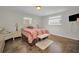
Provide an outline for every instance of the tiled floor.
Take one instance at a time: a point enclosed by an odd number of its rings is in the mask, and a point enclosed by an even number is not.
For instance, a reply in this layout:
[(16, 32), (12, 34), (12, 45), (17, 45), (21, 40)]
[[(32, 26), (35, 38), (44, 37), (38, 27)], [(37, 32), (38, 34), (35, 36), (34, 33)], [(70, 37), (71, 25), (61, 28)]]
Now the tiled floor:
[(6, 42), (5, 48), (4, 49), (4, 53), (76, 53), (77, 52), (78, 54), (79, 50), (79, 41), (74, 40), (66, 38), (53, 35), (50, 35), (49, 38), (50, 39), (54, 41), (55, 42), (51, 44), (47, 49), (43, 51), (39, 49), (39, 48), (35, 46), (31, 47), (24, 41), (20, 38), (16, 39), (13, 41), (12, 39), (7, 41)]

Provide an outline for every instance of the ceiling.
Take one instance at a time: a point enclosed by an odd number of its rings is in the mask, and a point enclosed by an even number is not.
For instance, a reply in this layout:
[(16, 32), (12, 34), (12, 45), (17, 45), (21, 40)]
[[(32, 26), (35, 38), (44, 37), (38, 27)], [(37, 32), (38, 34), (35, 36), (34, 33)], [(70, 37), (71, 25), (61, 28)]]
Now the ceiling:
[(31, 14), (39, 16), (44, 16), (53, 14), (62, 12), (73, 9), (78, 8), (79, 8), (78, 6), (43, 6), (42, 5), (41, 10), (37, 10), (35, 6), (4, 6), (6, 7), (3, 6), (1, 7), (0, 8), (4, 8), (8, 9), (22, 12)]

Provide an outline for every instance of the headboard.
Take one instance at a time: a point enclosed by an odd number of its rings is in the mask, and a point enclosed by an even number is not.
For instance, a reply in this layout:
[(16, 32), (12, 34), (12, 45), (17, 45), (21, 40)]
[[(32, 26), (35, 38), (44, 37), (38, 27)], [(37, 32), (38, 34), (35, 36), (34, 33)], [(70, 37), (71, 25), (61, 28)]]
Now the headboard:
[(26, 27), (32, 29), (35, 27), (31, 26)]

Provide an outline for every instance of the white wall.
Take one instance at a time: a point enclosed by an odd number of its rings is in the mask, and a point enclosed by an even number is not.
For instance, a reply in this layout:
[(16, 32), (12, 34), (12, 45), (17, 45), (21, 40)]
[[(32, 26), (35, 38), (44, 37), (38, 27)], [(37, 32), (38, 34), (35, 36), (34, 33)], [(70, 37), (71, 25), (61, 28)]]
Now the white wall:
[(22, 12), (9, 10), (8, 9), (4, 9), (0, 8), (0, 27), (4, 27), (8, 30), (11, 31), (15, 31), (15, 25), (18, 20), (19, 26), (19, 28), (23, 27), (23, 18), (26, 17), (31, 17), (33, 19), (32, 24), (32, 26), (36, 26), (38, 24), (39, 26), (40, 22), (40, 17), (33, 15), (27, 14)]
[[(64, 12), (52, 15), (40, 17), (34, 15), (28, 14), (22, 12), (9, 10), (7, 9), (8, 10), (4, 9), (0, 9), (0, 27), (5, 27), (7, 30), (11, 31), (15, 31), (15, 25), (17, 20), (18, 20), (19, 26), (19, 28), (23, 27), (23, 17), (29, 17), (33, 18), (32, 25), (35, 26), (38, 24), (39, 25), (41, 26), (39, 27), (44, 27), (48, 29), (50, 33), (57, 35), (58, 35), (70, 38), (75, 39), (79, 39), (79, 23), (75, 22), (69, 22), (69, 15), (72, 15), (76, 13), (79, 13), (79, 9), (76, 9)], [(53, 16), (58, 16), (56, 15), (61, 15), (62, 17), (62, 25), (58, 26), (52, 26), (54, 25), (50, 26), (48, 24), (48, 17)]]
[[(70, 38), (79, 40), (79, 23), (75, 22), (69, 22), (69, 15), (73, 15), (74, 14), (79, 13), (79, 9), (73, 9), (75, 10), (70, 10), (60, 13), (52, 15), (42, 17), (43, 22), (42, 20), (42, 26), (48, 29), (50, 33), (61, 36)], [(53, 26), (48, 25), (48, 17), (53, 16), (57, 16), (60, 15), (62, 16), (62, 22), (61, 20), (62, 25), (51, 25)]]

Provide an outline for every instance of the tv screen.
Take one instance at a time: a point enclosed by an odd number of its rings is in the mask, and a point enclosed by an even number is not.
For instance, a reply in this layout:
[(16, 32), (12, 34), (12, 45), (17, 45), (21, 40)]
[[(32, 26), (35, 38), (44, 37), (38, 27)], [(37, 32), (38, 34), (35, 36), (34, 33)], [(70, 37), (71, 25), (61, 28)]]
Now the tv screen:
[(69, 16), (69, 21), (77, 21), (77, 18), (79, 18), (79, 14), (77, 14)]
[(77, 19), (76, 15), (73, 15), (69, 16), (69, 21), (76, 21)]

